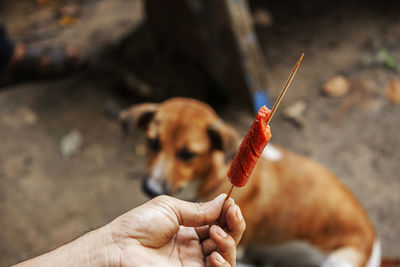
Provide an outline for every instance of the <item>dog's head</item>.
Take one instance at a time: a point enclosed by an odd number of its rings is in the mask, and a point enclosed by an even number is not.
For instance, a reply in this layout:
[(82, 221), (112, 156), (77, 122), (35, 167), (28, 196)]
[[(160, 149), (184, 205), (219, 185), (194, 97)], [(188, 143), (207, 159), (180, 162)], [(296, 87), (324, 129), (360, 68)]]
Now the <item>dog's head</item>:
[(147, 174), (143, 181), (143, 187), (146, 193), (152, 196), (163, 194), (173, 195), (185, 187), (192, 181), (196, 179), (202, 179), (201, 183), (205, 183), (207, 179), (217, 179), (218, 170), (226, 164), (234, 155), (237, 145), (237, 134), (233, 129), (224, 123), (209, 106), (196, 100), (181, 98), (174, 98), (159, 104), (148, 103), (136, 105), (120, 113), (120, 118), (124, 131), (131, 131), (136, 128), (143, 130), (146, 134), (148, 166)]

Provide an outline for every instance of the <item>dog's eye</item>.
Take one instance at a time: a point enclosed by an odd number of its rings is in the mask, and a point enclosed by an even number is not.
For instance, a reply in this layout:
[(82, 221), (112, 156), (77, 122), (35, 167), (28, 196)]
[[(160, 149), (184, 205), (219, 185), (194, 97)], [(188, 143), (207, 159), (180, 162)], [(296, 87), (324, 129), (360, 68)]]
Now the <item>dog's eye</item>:
[(160, 150), (161, 146), (160, 141), (158, 137), (154, 138), (147, 138), (147, 146), (154, 152), (156, 152)]
[(191, 151), (190, 151), (186, 148), (182, 148), (177, 154), (177, 158), (183, 161), (187, 162), (191, 160), (195, 157), (197, 156), (197, 154)]

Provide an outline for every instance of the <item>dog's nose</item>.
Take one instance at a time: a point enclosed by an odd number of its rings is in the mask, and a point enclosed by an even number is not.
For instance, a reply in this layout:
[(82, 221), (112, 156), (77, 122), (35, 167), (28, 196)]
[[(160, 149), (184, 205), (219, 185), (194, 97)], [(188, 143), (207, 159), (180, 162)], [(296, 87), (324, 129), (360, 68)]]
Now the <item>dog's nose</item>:
[(142, 189), (149, 197), (153, 198), (157, 196), (162, 194), (166, 194), (169, 195), (168, 190), (166, 190), (166, 184), (164, 183), (162, 183), (162, 185), (151, 183), (151, 181), (149, 181), (149, 179), (144, 178), (142, 181)]
[(143, 179), (142, 184), (142, 189), (149, 197), (153, 198), (159, 195), (160, 194), (154, 191), (153, 190), (153, 189), (149, 187), (146, 179)]

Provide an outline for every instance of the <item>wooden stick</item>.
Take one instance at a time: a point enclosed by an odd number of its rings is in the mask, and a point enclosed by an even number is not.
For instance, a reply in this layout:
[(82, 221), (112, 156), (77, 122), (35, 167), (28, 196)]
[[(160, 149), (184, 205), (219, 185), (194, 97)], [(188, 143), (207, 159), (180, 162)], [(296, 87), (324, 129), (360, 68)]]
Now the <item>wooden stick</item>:
[(231, 195), (234, 187), (232, 184), (230, 188), (230, 189), (224, 201), (226, 201)]
[[(271, 113), (266, 124), (267, 125), (268, 125), (272, 118), (276, 110), (284, 96), (294, 77), (302, 61), (304, 54), (305, 53), (302, 53), (297, 63), (291, 73), (283, 89), (282, 89), (278, 98), (274, 104), (273, 109), (272, 107)], [(225, 199), (225, 201), (231, 196), (234, 186), (232, 185)]]
[(284, 96), (294, 77), (299, 67), (304, 55), (304, 53), (302, 53), (299, 59), (287, 81), (283, 89), (282, 89), (278, 98), (274, 104), (273, 109), (272, 107), (271, 113), (268, 120), (266, 124), (268, 125), (272, 118), (276, 110)]

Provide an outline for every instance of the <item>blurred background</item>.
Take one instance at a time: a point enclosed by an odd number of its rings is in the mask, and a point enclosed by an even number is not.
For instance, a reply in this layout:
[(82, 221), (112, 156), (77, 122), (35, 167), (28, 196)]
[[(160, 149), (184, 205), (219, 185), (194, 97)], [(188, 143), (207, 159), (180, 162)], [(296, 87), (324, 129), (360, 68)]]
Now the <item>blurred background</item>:
[(274, 134), (272, 141), (316, 160), (335, 172), (354, 193), (366, 209), (380, 236), (385, 257), (400, 257), (400, 113), (400, 3), (396, 1), (325, 1), (253, 0), (249, 1), (173, 0), (169, 1), (111, 0), (16, 0), (0, 2), (0, 21), (11, 43), (36, 47), (73, 47), (79, 54), (78, 63), (61, 71), (30, 75), (4, 80), (0, 88), (0, 266), (6, 266), (51, 250), (94, 228), (101, 226), (123, 213), (148, 200), (140, 188), (140, 180), (145, 170), (143, 137), (139, 133), (127, 138), (123, 137), (115, 115), (121, 109), (143, 101), (158, 102), (173, 96), (193, 97), (211, 104), (223, 118), (243, 134), (248, 130), (256, 107), (261, 103), (273, 103), (301, 53), (306, 53), (303, 62), (271, 125)]

